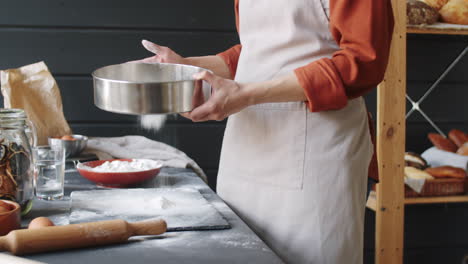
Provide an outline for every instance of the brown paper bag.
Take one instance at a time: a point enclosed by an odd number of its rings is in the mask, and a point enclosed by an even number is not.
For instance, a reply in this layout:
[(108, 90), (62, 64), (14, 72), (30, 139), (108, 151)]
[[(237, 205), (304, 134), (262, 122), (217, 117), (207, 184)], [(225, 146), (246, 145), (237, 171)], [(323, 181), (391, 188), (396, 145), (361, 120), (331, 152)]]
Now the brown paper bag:
[(62, 136), (71, 134), (71, 130), (64, 116), (61, 97), (58, 85), (44, 62), (39, 62), (34, 64), (29, 65), (16, 69), (12, 69), (0, 71), (1, 91), (4, 97), (4, 108), (17, 108), (24, 109), (29, 119), (35, 125), (37, 136), (37, 145), (48, 145), (48, 137)]

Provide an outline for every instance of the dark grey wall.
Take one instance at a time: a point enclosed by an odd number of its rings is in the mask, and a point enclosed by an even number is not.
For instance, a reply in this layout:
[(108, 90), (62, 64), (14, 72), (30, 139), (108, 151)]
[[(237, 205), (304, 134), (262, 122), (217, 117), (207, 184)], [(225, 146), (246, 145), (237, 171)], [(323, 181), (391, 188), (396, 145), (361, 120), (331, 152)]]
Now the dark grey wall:
[(56, 79), (61, 90), (65, 115), (75, 133), (97, 136), (118, 136), (132, 134), (140, 134), (175, 146), (194, 158), (209, 176), (210, 185), (215, 186), (219, 155), (225, 122), (210, 122), (195, 125), (181, 117), (173, 116), (161, 131), (144, 131), (139, 127), (136, 117), (109, 113), (98, 109), (93, 105), (91, 72), (98, 67), (146, 57), (151, 55), (140, 45), (141, 39), (147, 39), (172, 48), (184, 56), (215, 54), (237, 43), (238, 39), (235, 31), (232, 1), (207, 0), (195, 1), (180, 0), (164, 1), (125, 1), (103, 0), (98, 1), (86, 0), (78, 1), (52, 0), (47, 2), (35, 1), (3, 1), (0, 10), (0, 69), (13, 68), (39, 61), (44, 60)]
[[(185, 56), (215, 54), (238, 42), (235, 30), (232, 0), (174, 0), (170, 1), (152, 0), (123, 1), (119, 0), (82, 1), (60, 0), (37, 1), (29, 0), (11, 1), (2, 1), (0, 11), (0, 69), (13, 68), (42, 60), (46, 62), (56, 79), (62, 92), (65, 115), (75, 132), (92, 136), (114, 136), (137, 134), (168, 143), (182, 150), (197, 161), (208, 174), (211, 187), (215, 186), (219, 155), (225, 122), (211, 122), (195, 124), (176, 116), (172, 117), (161, 131), (155, 132), (142, 130), (133, 116), (111, 114), (97, 109), (92, 103), (92, 84), (90, 74), (97, 67), (145, 57), (151, 55), (140, 46), (140, 40), (144, 38), (172, 48)], [(406, 210), (405, 239), (405, 263), (459, 263), (463, 255), (468, 254), (468, 230), (465, 226), (468, 221), (468, 206), (463, 204), (410, 206)], [(420, 96), (431, 83), (468, 43), (468, 37), (440, 36), (422, 36), (410, 35), (408, 39), (408, 93), (412, 96)], [(464, 58), (456, 68), (422, 106), (445, 131), (455, 127), (468, 131), (468, 58)], [(408, 121), (407, 149), (420, 153), (430, 145), (425, 135), (433, 130), (417, 114)], [(374, 214), (368, 211), (366, 217), (366, 263), (373, 263), (374, 231)], [(367, 96), (368, 108), (375, 113), (375, 92)]]

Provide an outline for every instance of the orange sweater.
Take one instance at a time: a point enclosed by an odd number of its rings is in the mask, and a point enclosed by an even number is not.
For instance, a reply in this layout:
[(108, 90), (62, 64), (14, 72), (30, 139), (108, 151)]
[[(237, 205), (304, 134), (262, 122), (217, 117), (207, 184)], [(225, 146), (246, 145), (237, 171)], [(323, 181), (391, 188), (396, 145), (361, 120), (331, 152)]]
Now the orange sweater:
[[(294, 72), (307, 98), (307, 104), (310, 111), (314, 112), (339, 109), (346, 106), (348, 99), (356, 98), (363, 95), (378, 85), (383, 79), (389, 57), (390, 46), (394, 23), (391, 4), (390, 0), (330, 0), (330, 30), (340, 49), (333, 54), (331, 58), (324, 58), (310, 62), (308, 65), (298, 68)], [(235, 76), (239, 57), (243, 46), (239, 44), (223, 52), (218, 54), (227, 64), (233, 77)], [(369, 171), (369, 177), (377, 179), (377, 161), (375, 153)], [(239, 13), (238, 5), (240, 0), (235, 0), (236, 25), (239, 32)], [(372, 131), (372, 122), (370, 122)]]

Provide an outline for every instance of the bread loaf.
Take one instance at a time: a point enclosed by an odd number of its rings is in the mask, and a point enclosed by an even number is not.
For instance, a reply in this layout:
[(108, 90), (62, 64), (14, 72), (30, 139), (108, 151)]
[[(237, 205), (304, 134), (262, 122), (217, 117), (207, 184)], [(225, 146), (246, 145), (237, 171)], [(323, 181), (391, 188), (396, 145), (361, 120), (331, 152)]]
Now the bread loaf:
[(458, 24), (468, 25), (468, 0), (449, 0), (439, 11), (441, 17), (441, 21), (449, 23)]
[(441, 166), (439, 167), (427, 168), (425, 171), (435, 178), (458, 178), (463, 179), (466, 177), (466, 173), (464, 169), (454, 167), (450, 166)]
[(449, 1), (447, 0), (420, 0), (423, 2), (437, 10), (439, 10)]
[(465, 142), (457, 151), (456, 153), (460, 155), (467, 156), (468, 156), (468, 142)]
[(448, 133), (448, 137), (452, 142), (456, 143), (455, 144), (458, 148), (462, 146), (465, 142), (468, 142), (468, 136), (462, 131), (457, 129), (453, 129)]
[(418, 169), (423, 170), (428, 167), (427, 161), (418, 154), (416, 153), (410, 152), (406, 152), (404, 157), (405, 161), (405, 166), (413, 167)]
[(456, 152), (458, 148), (451, 140), (446, 138), (439, 134), (433, 133), (429, 133), (428, 136), (429, 140), (431, 141), (434, 146), (441, 150), (442, 150), (455, 153)]
[(407, 0), (407, 24), (411, 25), (432, 24), (436, 23), (439, 17), (438, 11), (425, 3), (420, 1), (414, 0)]
[(422, 170), (417, 169), (417, 168), (406, 166), (404, 169), (405, 178), (406, 177), (413, 179), (427, 179), (425, 180), (435, 179), (430, 174)]

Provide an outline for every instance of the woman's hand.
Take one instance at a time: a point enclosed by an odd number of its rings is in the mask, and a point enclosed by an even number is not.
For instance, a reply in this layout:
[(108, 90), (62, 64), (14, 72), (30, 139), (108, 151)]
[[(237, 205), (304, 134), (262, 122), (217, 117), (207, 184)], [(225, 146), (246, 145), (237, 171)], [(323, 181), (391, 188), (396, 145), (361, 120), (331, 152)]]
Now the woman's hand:
[(168, 63), (187, 64), (183, 62), (185, 59), (181, 56), (169, 48), (167, 47), (161, 46), (146, 40), (142, 40), (142, 44), (145, 48), (146, 49), (151, 52), (154, 53), (154, 56), (148, 57), (144, 59), (140, 60), (132, 61), (131, 62), (154, 63)]
[(210, 98), (203, 104), (197, 107), (190, 112), (181, 114), (185, 117), (190, 119), (195, 122), (199, 122), (211, 120), (221, 121), (230, 115), (236, 113), (253, 103), (248, 92), (247, 86), (242, 85), (232, 80), (222, 78), (206, 71), (194, 75), (195, 79), (207, 81), (212, 86), (212, 93)]

